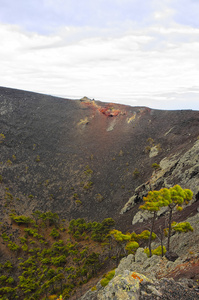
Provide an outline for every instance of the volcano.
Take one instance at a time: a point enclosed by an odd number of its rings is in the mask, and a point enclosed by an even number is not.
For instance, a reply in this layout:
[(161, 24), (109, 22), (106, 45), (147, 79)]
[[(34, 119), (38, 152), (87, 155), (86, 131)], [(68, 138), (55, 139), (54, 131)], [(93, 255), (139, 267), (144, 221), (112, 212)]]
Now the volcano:
[[(198, 150), (199, 124), (199, 111), (185, 110), (170, 111), (156, 110), (145, 107), (134, 107), (97, 101), (85, 97), (78, 100), (64, 99), (36, 93), (0, 87), (0, 152), (1, 196), (2, 200), (0, 206), (2, 212), (0, 218), (3, 219), (6, 212), (4, 195), (6, 186), (13, 198), (10, 205), (17, 214), (29, 215), (36, 210), (57, 212), (62, 218), (69, 220), (82, 217), (88, 220), (95, 220), (100, 221), (108, 217), (114, 218), (120, 227), (128, 228), (137, 210), (129, 204), (127, 209), (122, 209), (133, 195), (135, 204), (139, 203), (148, 190), (144, 188), (150, 185), (155, 188), (160, 188), (174, 184), (181, 184), (183, 188), (190, 188), (190, 180), (192, 180), (195, 200), (198, 200), (198, 187), (194, 184), (198, 177), (198, 160), (181, 163), (181, 170), (175, 174), (180, 165), (180, 161), (195, 146), (195, 158), (198, 154)], [(188, 171), (187, 182), (181, 175)], [(164, 161), (168, 161), (165, 168)]]

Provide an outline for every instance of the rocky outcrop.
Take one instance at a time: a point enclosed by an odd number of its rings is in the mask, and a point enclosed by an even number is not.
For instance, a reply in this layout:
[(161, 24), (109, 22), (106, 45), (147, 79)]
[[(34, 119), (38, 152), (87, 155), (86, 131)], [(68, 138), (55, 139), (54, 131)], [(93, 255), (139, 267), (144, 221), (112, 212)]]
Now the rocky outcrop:
[(193, 147), (181, 156), (175, 159), (175, 157), (163, 159), (160, 163), (161, 170), (154, 174), (151, 180), (152, 187), (158, 186), (163, 181), (162, 186), (170, 187), (174, 184), (179, 182), (183, 188), (188, 188), (193, 191), (195, 198), (199, 191), (198, 181), (199, 183), (199, 139), (194, 143)]
[(99, 282), (95, 291), (88, 291), (80, 300), (129, 300), (162, 299), (168, 299), (188, 300), (192, 299), (194, 300), (198, 299), (199, 295), (199, 290), (197, 286), (191, 281), (182, 281), (177, 283), (172, 279), (163, 278), (159, 280), (149, 278), (144, 275), (137, 272), (133, 272), (128, 270), (124, 270), (123, 274), (116, 275), (109, 283), (104, 289), (101, 286)]
[(119, 275), (114, 277), (114, 278), (110, 283), (105, 289), (100, 289), (97, 296), (97, 299), (105, 300), (106, 299), (121, 299), (119, 300), (133, 299), (138, 300), (139, 298), (141, 287), (141, 283), (150, 284), (153, 282), (145, 276), (141, 274), (135, 272), (131, 272), (127, 270), (126, 270), (123, 275)]
[(196, 215), (187, 219), (186, 221), (190, 223), (193, 228), (193, 232), (189, 233), (182, 233), (176, 232), (171, 238), (172, 251), (176, 252), (179, 256), (185, 256), (189, 253), (198, 253), (199, 245), (199, 213), (196, 214)]
[[(135, 193), (129, 200), (125, 205), (120, 212), (122, 214), (129, 210), (137, 203), (137, 199), (142, 199), (151, 190), (157, 190), (163, 187), (169, 188), (175, 184), (180, 184), (184, 188), (188, 188), (192, 190), (194, 194), (193, 200), (188, 204), (190, 205), (199, 198), (199, 188), (198, 184), (199, 180), (199, 140), (197, 140), (191, 148), (186, 152), (182, 155), (177, 154), (173, 156), (163, 158), (160, 162), (160, 168), (154, 171), (150, 180), (135, 189)], [(152, 216), (145, 211), (138, 211), (135, 215), (132, 222), (133, 225), (138, 222), (142, 222), (147, 220)], [(162, 207), (158, 213), (158, 216), (163, 215), (167, 209)]]
[[(199, 274), (199, 257), (198, 253), (199, 237), (199, 221), (198, 223), (199, 213), (186, 221), (190, 222), (194, 229), (193, 233), (189, 234), (185, 233), (176, 233), (172, 238), (172, 249), (180, 256), (174, 261), (169, 261), (167, 258), (154, 255), (149, 259), (142, 248), (139, 247), (135, 255), (131, 254), (121, 260), (118, 266), (115, 270), (115, 275), (106, 287), (103, 288), (99, 281), (94, 290), (89, 290), (80, 300), (99, 300), (112, 299), (116, 300), (127, 299), (138, 299), (142, 300), (149, 299), (161, 299), (196, 300), (199, 296), (199, 288), (198, 284)], [(158, 246), (153, 242), (152, 247), (154, 248)]]

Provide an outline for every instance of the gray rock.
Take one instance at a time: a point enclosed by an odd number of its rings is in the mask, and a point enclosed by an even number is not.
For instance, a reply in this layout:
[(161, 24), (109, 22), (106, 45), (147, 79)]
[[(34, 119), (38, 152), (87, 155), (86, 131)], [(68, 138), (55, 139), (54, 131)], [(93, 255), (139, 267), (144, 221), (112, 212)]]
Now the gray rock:
[(125, 270), (127, 270), (131, 269), (132, 265), (133, 264), (135, 260), (135, 256), (132, 254), (129, 255), (121, 260), (119, 266), (118, 264), (118, 268), (116, 268), (115, 272), (115, 276), (120, 275), (118, 274), (123, 274)]
[(149, 153), (149, 157), (151, 158), (157, 156), (159, 152), (159, 150), (157, 146), (153, 146), (153, 148), (152, 146)]
[(167, 251), (165, 255), (165, 256), (168, 260), (173, 262), (179, 257), (177, 253), (176, 255), (176, 253), (171, 251)]
[(122, 209), (121, 208), (120, 214), (123, 214), (132, 208), (135, 204), (136, 195), (132, 195), (134, 196), (130, 197), (128, 201)]
[(146, 253), (145, 253), (143, 248), (138, 248), (137, 252), (136, 250), (135, 258), (135, 262), (138, 263), (143, 264), (148, 258)]
[(96, 290), (94, 290), (92, 291), (91, 289), (86, 292), (81, 298), (81, 300), (95, 300), (99, 299), (97, 297), (98, 292), (102, 289), (104, 288), (101, 286), (100, 282), (98, 282), (96, 286)]
[(145, 262), (150, 264), (150, 267), (155, 267), (153, 266), (157, 267), (157, 265), (161, 262), (162, 258), (160, 256), (154, 255), (152, 257), (147, 259), (147, 261)]
[(139, 300), (140, 294), (141, 283), (143, 282), (147, 282), (152, 283), (152, 281), (145, 276), (141, 274), (134, 272), (126, 271), (126, 273), (124, 276), (120, 275), (114, 277), (104, 289), (99, 291), (97, 295), (97, 299), (100, 300), (130, 300), (134, 299), (135, 300)]

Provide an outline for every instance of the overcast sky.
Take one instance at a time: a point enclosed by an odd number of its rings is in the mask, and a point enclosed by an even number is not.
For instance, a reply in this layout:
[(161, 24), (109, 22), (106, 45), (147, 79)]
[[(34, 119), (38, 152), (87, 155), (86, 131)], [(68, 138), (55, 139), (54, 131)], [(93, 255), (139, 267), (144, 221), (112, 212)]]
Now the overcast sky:
[(0, 86), (4, 86), (59, 96), (73, 99), (85, 96), (98, 100), (121, 103), (136, 106), (145, 106), (161, 109), (192, 109), (199, 110), (199, 0), (41, 0), (0, 0)]

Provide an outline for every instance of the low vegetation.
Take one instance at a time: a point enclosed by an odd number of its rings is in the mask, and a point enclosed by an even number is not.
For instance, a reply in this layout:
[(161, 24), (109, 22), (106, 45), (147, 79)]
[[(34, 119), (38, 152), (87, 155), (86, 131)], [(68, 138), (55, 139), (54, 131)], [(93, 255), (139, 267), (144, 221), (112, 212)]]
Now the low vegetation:
[[(121, 258), (131, 253), (134, 254), (139, 247), (145, 247), (145, 252), (149, 256), (154, 255), (164, 255), (167, 249), (162, 244), (155, 249), (151, 250), (151, 241), (157, 238), (153, 226), (150, 230), (145, 230), (138, 234), (134, 232), (129, 232), (123, 233), (115, 228), (115, 221), (111, 218), (107, 218), (100, 222), (87, 222), (84, 218), (73, 219), (67, 224), (65, 220), (60, 220), (59, 215), (50, 211), (44, 213), (38, 210), (32, 212), (32, 216), (18, 215), (14, 212), (10, 213), (10, 223), (0, 224), (0, 240), (6, 256), (1, 256), (0, 261), (0, 299), (4, 300), (21, 299), (25, 300), (48, 299), (56, 299), (61, 296), (64, 299), (68, 299), (76, 293), (81, 287), (108, 267), (110, 269), (117, 266)], [(140, 208), (145, 209), (154, 214), (152, 225), (157, 215), (157, 211), (163, 206), (168, 206), (169, 217), (172, 210), (177, 207), (181, 207), (185, 200), (189, 202), (193, 193), (189, 190), (184, 190), (178, 186), (175, 187), (158, 191), (149, 192), (148, 196), (144, 198), (144, 203)], [(188, 222), (177, 223), (172, 221), (163, 232), (170, 239), (171, 231), (186, 232), (194, 230)], [(114, 269), (104, 275), (101, 281), (102, 287), (106, 286), (113, 277), (115, 273)], [(147, 244), (150, 246), (146, 249)]]
[(106, 287), (104, 286), (108, 285), (109, 281), (113, 278), (115, 274), (115, 270), (113, 270), (109, 272), (102, 277), (104, 277), (100, 282), (103, 287)]
[[(110, 229), (116, 224), (112, 218), (104, 219), (101, 223), (97, 222), (86, 222), (83, 218), (70, 221), (69, 226), (66, 226), (65, 220), (60, 221), (59, 216), (55, 213), (49, 212), (43, 213), (37, 210), (32, 215), (32, 217), (18, 216), (14, 213), (10, 214), (11, 226), (1, 225), (1, 237), (2, 243), (6, 248), (7, 256), (10, 260), (5, 260), (5, 257), (1, 257), (0, 270), (1, 270), (0, 285), (0, 299), (21, 299), (25, 300), (34, 299), (50, 299), (49, 297), (53, 295), (62, 295), (63, 299), (68, 299), (84, 284), (96, 276), (100, 270), (107, 266), (117, 265), (120, 259), (129, 253), (134, 253), (139, 246), (145, 244), (149, 237), (150, 231), (144, 231), (140, 234), (132, 233), (123, 234), (122, 232), (115, 229)], [(103, 277), (102, 284), (105, 286), (114, 274), (114, 270)], [(18, 229), (15, 232), (16, 225)]]

